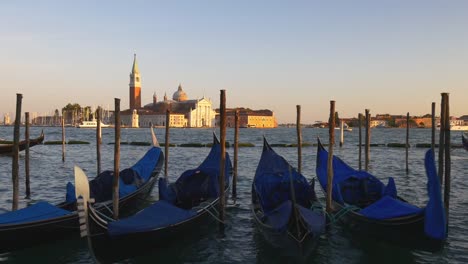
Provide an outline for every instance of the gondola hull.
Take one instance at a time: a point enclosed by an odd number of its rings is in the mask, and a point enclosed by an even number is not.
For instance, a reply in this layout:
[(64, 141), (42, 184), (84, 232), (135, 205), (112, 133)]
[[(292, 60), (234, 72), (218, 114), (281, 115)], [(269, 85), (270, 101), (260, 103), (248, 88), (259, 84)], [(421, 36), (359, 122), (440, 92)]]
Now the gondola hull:
[(319, 238), (320, 234), (324, 232), (325, 226), (325, 215), (320, 205), (317, 200), (314, 189), (314, 182), (308, 183), (305, 177), (290, 166), (290, 165), (282, 156), (278, 155), (264, 139), (264, 144), (262, 154), (255, 175), (251, 190), (252, 208), (252, 214), (259, 230), (267, 242), (273, 247), (280, 251), (282, 255), (304, 258), (309, 256), (314, 250)]
[(50, 220), (31, 222), (20, 225), (12, 225), (10, 226), (0, 225), (0, 253), (2, 253), (25, 248), (53, 241), (65, 239), (71, 237), (79, 237), (79, 229), (78, 214), (75, 212), (72, 214)]
[[(0, 253), (26, 248), (37, 245), (52, 242), (63, 239), (78, 238), (80, 234), (78, 213), (76, 212), (76, 203), (61, 203), (56, 207), (71, 211), (75, 211), (68, 215), (60, 217), (56, 217), (44, 220), (32, 222), (28, 222), (23, 224), (0, 224)], [(129, 215), (141, 208), (141, 202), (149, 196), (157, 180), (160, 171), (164, 162), (164, 156), (160, 155), (157, 165), (153, 171), (149, 180), (135, 192), (120, 199), (119, 208), (122, 215)], [(112, 200), (96, 205), (96, 209), (106, 215), (112, 216), (109, 208), (112, 208)]]
[(252, 209), (256, 226), (262, 235), (266, 242), (267, 241), (269, 245), (276, 249), (281, 250), (281, 255), (285, 256), (302, 257), (307, 257), (311, 255), (315, 249), (318, 243), (318, 236), (314, 236), (311, 232), (307, 235), (300, 241), (299, 241), (290, 234), (288, 230), (278, 231), (264, 224), (257, 216), (254, 209)]
[[(211, 215), (217, 212), (212, 208), (217, 208), (218, 204), (218, 199), (198, 214), (189, 220), (166, 227), (144, 232), (133, 233), (115, 237), (110, 237), (107, 232), (107, 229), (100, 226), (93, 215), (92, 211), (90, 211), (89, 224), (92, 235), (90, 243), (95, 257), (99, 262), (106, 263), (110, 263), (121, 260), (130, 258), (135, 256), (144, 255), (162, 248), (173, 246), (182, 236), (184, 239), (184, 244), (191, 241), (195, 241), (202, 233), (203, 227), (210, 227), (217, 220)], [(206, 210), (211, 210), (211, 214), (207, 212)]]
[[(13, 144), (10, 143), (6, 144), (0, 143), (0, 154), (11, 155), (13, 152)], [(38, 138), (32, 139), (30, 139), (29, 146), (30, 147), (32, 147), (39, 144), (43, 144), (42, 143), (44, 139), (44, 134), (42, 131), (41, 134)], [(19, 151), (22, 151), (26, 149), (26, 141), (24, 140), (19, 142)]]

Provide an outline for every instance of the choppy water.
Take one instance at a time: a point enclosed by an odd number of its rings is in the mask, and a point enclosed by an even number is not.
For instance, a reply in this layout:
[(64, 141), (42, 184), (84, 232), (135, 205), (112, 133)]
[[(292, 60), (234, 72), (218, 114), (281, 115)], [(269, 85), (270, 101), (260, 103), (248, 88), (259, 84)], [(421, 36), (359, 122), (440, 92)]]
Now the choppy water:
[[(240, 142), (252, 142), (256, 147), (239, 149), (238, 194), (237, 207), (227, 208), (227, 225), (225, 238), (219, 238), (215, 229), (195, 242), (181, 238), (179, 243), (163, 250), (156, 249), (150, 255), (124, 261), (126, 263), (291, 263), (292, 259), (281, 256), (280, 252), (269, 247), (255, 228), (250, 211), (250, 186), (261, 153), (262, 135), (266, 136), (270, 143), (296, 143), (296, 128), (279, 128), (275, 129), (240, 129)], [(400, 248), (383, 242), (356, 240), (338, 225), (322, 237), (316, 252), (303, 263), (468, 263), (468, 197), (467, 190), (468, 152), (462, 149), (452, 149), (452, 186), (449, 235), (447, 243), (441, 252), (431, 253)], [(79, 140), (90, 141), (91, 145), (69, 145), (66, 149), (66, 162), (61, 162), (61, 145), (41, 145), (31, 148), (30, 161), (32, 200), (20, 199), (20, 208), (38, 200), (46, 200), (54, 203), (64, 200), (66, 182), (73, 180), (73, 165), (80, 165), (91, 178), (96, 172), (95, 130), (66, 128), (67, 140)], [(371, 147), (371, 172), (384, 181), (389, 176), (394, 177), (400, 196), (422, 207), (426, 202), (426, 178), (423, 165), (424, 149), (412, 147), (409, 151), (410, 174), (405, 173), (405, 152), (404, 148)], [(76, 239), (41, 246), (30, 249), (0, 255), (0, 262), (11, 263), (87, 263), (92, 261), (86, 245), (83, 241)], [(196, 167), (208, 153), (209, 148), (194, 148), (172, 147), (169, 153), (169, 178), (174, 181), (183, 170)], [(0, 155), (0, 209), (10, 210), (11, 206), (11, 157)], [(210, 143), (213, 129), (171, 129), (170, 143)], [(334, 153), (356, 168), (358, 157), (358, 130), (345, 134), (345, 144), (342, 148), (336, 147)], [(372, 143), (405, 143), (405, 129), (372, 129)], [(121, 169), (130, 166), (146, 152), (147, 147), (141, 146), (121, 145)], [(113, 145), (107, 144), (113, 141), (113, 129), (103, 129), (102, 169), (113, 169)], [(303, 147), (302, 170), (307, 178), (315, 177), (315, 147)], [(122, 129), (122, 141), (151, 141), (149, 129)], [(425, 129), (411, 129), (410, 134), (410, 144), (430, 143), (431, 130)], [(303, 129), (303, 141), (313, 143), (318, 135), (326, 142), (328, 129)], [(293, 148), (277, 148), (276, 151), (287, 159), (293, 166), (297, 166), (297, 150)], [(46, 141), (61, 140), (61, 128), (44, 128)], [(20, 153), (21, 197), (24, 197), (24, 151)], [(12, 139), (13, 127), (0, 127), (0, 138)], [(461, 144), (461, 134), (452, 131), (452, 143)], [(155, 129), (158, 140), (164, 142), (164, 129)], [(41, 128), (33, 127), (30, 132), (32, 137), (39, 135)], [(233, 130), (227, 129), (227, 140), (233, 142)], [(156, 187), (151, 199), (157, 199)], [(232, 158), (234, 149), (230, 148), (229, 152)]]

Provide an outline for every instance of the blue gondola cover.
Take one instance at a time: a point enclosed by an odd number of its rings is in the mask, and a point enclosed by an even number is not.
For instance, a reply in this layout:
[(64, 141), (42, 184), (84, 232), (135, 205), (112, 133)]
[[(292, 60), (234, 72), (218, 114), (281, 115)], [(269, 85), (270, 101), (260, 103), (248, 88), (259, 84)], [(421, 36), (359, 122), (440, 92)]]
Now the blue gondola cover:
[(437, 175), (434, 157), (432, 150), (428, 150), (425, 155), (425, 165), (427, 177), (428, 179), (427, 188), (429, 200), (426, 206), (425, 215), (425, 233), (430, 237), (437, 239), (445, 239), (447, 236), (447, 223), (445, 211), (442, 201), (441, 189), (438, 175)]
[(368, 218), (373, 219), (381, 220), (394, 218), (422, 213), (423, 209), (397, 199), (386, 195), (376, 202), (361, 210), (360, 213)]
[(192, 210), (185, 210), (177, 207), (165, 201), (159, 201), (146, 208), (133, 216), (117, 221), (108, 223), (108, 232), (110, 236), (117, 236), (132, 233), (149, 231), (155, 229), (169, 226), (169, 225), (189, 219), (197, 214)]
[(47, 202), (38, 202), (38, 203), (22, 209), (6, 213), (0, 215), (0, 224), (10, 224), (14, 223), (16, 224), (53, 218), (71, 214), (71, 212), (57, 207)]

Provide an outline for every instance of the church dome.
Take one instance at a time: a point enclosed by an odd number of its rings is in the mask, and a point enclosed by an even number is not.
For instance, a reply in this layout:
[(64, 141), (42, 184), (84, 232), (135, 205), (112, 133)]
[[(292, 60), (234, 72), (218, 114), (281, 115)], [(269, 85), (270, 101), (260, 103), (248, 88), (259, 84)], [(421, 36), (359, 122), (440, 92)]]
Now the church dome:
[(184, 101), (188, 100), (187, 94), (182, 90), (182, 87), (179, 83), (178, 89), (173, 95), (173, 100), (176, 101)]

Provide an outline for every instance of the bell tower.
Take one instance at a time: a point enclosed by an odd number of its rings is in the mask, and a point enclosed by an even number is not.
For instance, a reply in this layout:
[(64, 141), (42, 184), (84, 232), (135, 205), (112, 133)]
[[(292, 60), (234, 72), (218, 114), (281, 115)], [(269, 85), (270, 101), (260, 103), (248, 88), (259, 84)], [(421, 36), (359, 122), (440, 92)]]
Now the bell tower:
[(129, 101), (130, 105), (130, 109), (140, 109), (141, 107), (141, 79), (140, 75), (136, 58), (136, 54), (134, 54), (134, 59), (133, 64), (132, 71), (130, 74), (130, 83), (129, 81), (130, 95)]

